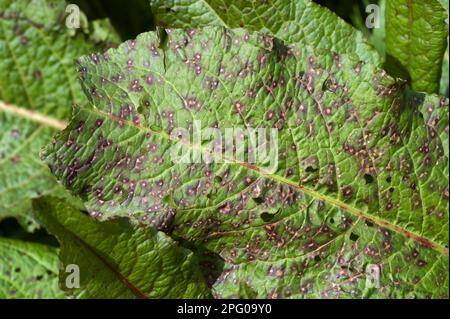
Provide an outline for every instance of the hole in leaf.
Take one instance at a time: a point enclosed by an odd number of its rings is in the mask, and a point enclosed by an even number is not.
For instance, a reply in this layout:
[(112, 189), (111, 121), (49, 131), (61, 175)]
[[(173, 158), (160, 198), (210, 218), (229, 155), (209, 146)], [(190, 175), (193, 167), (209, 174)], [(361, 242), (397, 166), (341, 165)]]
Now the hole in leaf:
[(330, 218), (330, 223), (333, 224), (334, 224), (335, 220), (332, 218)]
[(367, 221), (365, 222), (368, 227), (373, 227), (374, 225), (371, 221)]
[(216, 183), (221, 183), (223, 179), (222, 178), (221, 176), (216, 176), (215, 175), (214, 180)]
[(386, 182), (391, 183), (392, 181), (392, 177), (390, 176), (386, 178)]
[(255, 203), (260, 204), (264, 202), (264, 199), (261, 197), (254, 197), (256, 198), (252, 198)]
[(350, 240), (354, 241), (358, 240), (359, 236), (356, 234), (352, 232), (350, 235)]
[(274, 214), (269, 213), (267, 212), (263, 212), (260, 217), (261, 217), (261, 219), (265, 222), (271, 221), (274, 217)]
[(317, 171), (318, 169), (311, 166), (307, 166), (309, 167), (306, 167), (305, 171), (309, 173), (312, 173)]
[(370, 184), (373, 183), (374, 179), (372, 175), (368, 174), (364, 174), (364, 177), (366, 184)]
[(394, 188), (392, 187), (388, 189), (390, 190), (389, 191), (392, 193), (394, 192)]
[(274, 217), (275, 215), (279, 214), (282, 210), (280, 207), (276, 212), (272, 213), (267, 212), (263, 212), (260, 217), (265, 221), (268, 222), (266, 221), (271, 221)]
[(210, 199), (214, 198), (217, 192), (217, 189), (215, 188), (211, 190), (206, 196), (209, 200)]
[(316, 255), (314, 258), (315, 261), (318, 262), (322, 259), (321, 258), (319, 255)]
[(22, 270), (18, 267), (13, 270), (17, 273), (18, 273)]

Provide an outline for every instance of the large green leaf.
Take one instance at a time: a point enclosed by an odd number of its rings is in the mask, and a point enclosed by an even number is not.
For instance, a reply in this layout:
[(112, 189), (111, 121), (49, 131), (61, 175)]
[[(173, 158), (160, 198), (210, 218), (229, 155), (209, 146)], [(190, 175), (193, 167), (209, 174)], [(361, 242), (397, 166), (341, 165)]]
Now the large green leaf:
[[(218, 27), (209, 27), (201, 30), (167, 30), (167, 37), (159, 33), (147, 33), (106, 53), (81, 57), (78, 63), (82, 84), (91, 101), (88, 106), (77, 108), (71, 123), (42, 154), (57, 178), (74, 193), (82, 197), (90, 214), (100, 220), (125, 215), (140, 223), (153, 225), (207, 253), (206, 266), (216, 265), (209, 277), (217, 296), (294, 297), (447, 297), (448, 291), (448, 99), (411, 93), (403, 84), (397, 83), (383, 71), (350, 55), (313, 50), (300, 44), (286, 45), (281, 41), (266, 34)], [(193, 129), (194, 120), (200, 120), (202, 128), (241, 128), (244, 137), (237, 145), (246, 146), (246, 128), (278, 128), (278, 144), (275, 170), (270, 172), (265, 163), (248, 164), (232, 155), (218, 163), (181, 163), (173, 158), (172, 147), (180, 142), (173, 128)], [(367, 289), (365, 270), (370, 263), (382, 268), (381, 289)], [(209, 142), (198, 143), (190, 139), (184, 141), (186, 149), (212, 155)]]
[(90, 31), (91, 38), (80, 32), (75, 32), (65, 26), (65, 13), (66, 5), (64, 1), (40, 0), (0, 0), (0, 127), (0, 219), (9, 216), (15, 216), (31, 231), (35, 226), (30, 217), (31, 198), (44, 194), (64, 195), (64, 191), (57, 183), (46, 167), (39, 159), (40, 148), (47, 143), (55, 132), (65, 127), (65, 120), (69, 118), (73, 104), (85, 105), (87, 101), (76, 80), (76, 71), (73, 66), (74, 58), (105, 46), (107, 42), (116, 38), (107, 36), (98, 39), (98, 25)]
[(297, 42), (317, 48), (321, 48), (338, 52), (356, 54), (363, 60), (378, 63), (380, 59), (373, 48), (369, 46), (363, 34), (352, 27), (326, 8), (319, 5), (309, 0), (278, 0), (266, 1), (244, 0), (149, 0), (157, 25), (173, 28), (197, 28), (205, 26), (224, 26), (228, 28), (237, 28), (242, 27), (250, 30), (268, 32), (280, 39), (289, 43)]
[(388, 67), (392, 70), (394, 74), (402, 75), (401, 67), (406, 71), (410, 77), (412, 88), (418, 91), (422, 91), (432, 93), (439, 92), (439, 85), (441, 73), (442, 59), (447, 46), (448, 28), (446, 21), (448, 13), (441, 4), (439, 0), (394, 0), (387, 1), (385, 14), (386, 24), (386, 46)]
[[(447, 34), (447, 48), (443, 57), (441, 74), (440, 87), (440, 94), (448, 97), (449, 95), (449, 38)], [(447, 17), (446, 21), (447, 27), (448, 29), (449, 23), (449, 1), (447, 0), (439, 0), (443, 7), (447, 13)]]
[[(210, 296), (210, 292), (196, 264), (196, 260), (191, 251), (181, 247), (162, 232), (157, 232), (149, 228), (133, 227), (127, 220), (123, 219), (102, 223), (98, 223), (74, 208), (66, 201), (50, 197), (45, 197), (34, 200), (33, 205), (36, 211), (37, 218), (47, 229), (57, 237), (61, 244), (60, 258), (63, 265), (60, 274), (60, 285), (68, 294), (78, 298), (202, 298)], [(66, 282), (72, 283), (72, 277), (75, 272), (67, 271), (68, 265), (75, 265), (79, 267), (79, 287), (66, 286)]]
[(60, 298), (65, 295), (58, 287), (58, 262), (57, 249), (39, 244), (20, 241), (3, 238), (0, 238), (0, 298)]

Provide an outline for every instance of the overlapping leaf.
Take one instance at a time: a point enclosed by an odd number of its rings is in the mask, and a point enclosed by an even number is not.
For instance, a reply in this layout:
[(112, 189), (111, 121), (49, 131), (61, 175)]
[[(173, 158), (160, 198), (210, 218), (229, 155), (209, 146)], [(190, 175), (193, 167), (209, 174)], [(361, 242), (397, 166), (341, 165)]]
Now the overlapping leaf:
[(58, 288), (58, 261), (57, 250), (40, 244), (23, 242), (24, 241), (0, 238), (0, 298), (60, 298), (64, 297), (64, 293)]
[[(74, 208), (66, 201), (50, 197), (45, 197), (34, 201), (34, 207), (37, 212), (37, 218), (46, 228), (58, 238), (61, 244), (60, 258), (63, 265), (60, 275), (61, 286), (68, 294), (78, 298), (202, 298), (210, 296), (209, 291), (196, 265), (196, 260), (191, 252), (184, 248), (180, 247), (172, 240), (161, 232), (156, 232), (149, 228), (134, 227), (124, 219), (102, 223), (98, 223)], [(67, 278), (70, 274), (64, 270), (67, 265), (75, 265), (79, 266), (80, 282), (80, 287), (67, 287), (65, 283)]]
[(361, 60), (379, 63), (380, 59), (376, 52), (367, 42), (362, 33), (353, 28), (327, 9), (309, 0), (281, 0), (269, 1), (235, 0), (228, 1), (218, 0), (149, 0), (157, 24), (168, 28), (198, 28), (206, 26), (224, 26), (228, 28), (245, 28), (252, 31), (260, 31), (267, 32), (288, 43), (299, 43), (317, 48), (343, 53), (357, 54)]
[(90, 38), (65, 26), (65, 2), (49, 0), (20, 1), (0, 0), (0, 9), (0, 134), (0, 219), (10, 215), (16, 217), (30, 230), (36, 226), (30, 218), (31, 198), (44, 194), (49, 194), (65, 196), (65, 192), (57, 183), (46, 167), (39, 159), (40, 148), (47, 143), (55, 132), (65, 127), (65, 121), (69, 118), (73, 104), (85, 105), (87, 101), (77, 82), (73, 62), (78, 56), (106, 46), (108, 41), (116, 38), (111, 36), (111, 28), (107, 31), (103, 25), (103, 35), (99, 38), (99, 23), (92, 31)]
[[(44, 152), (44, 157), (59, 180), (73, 192), (83, 198), (91, 216), (100, 219), (126, 215), (140, 223), (153, 225), (207, 253), (202, 264), (217, 297), (448, 297), (448, 99), (415, 94), (371, 64), (363, 62), (357, 56), (313, 49), (300, 43), (287, 44), (266, 34), (218, 27), (208, 27), (201, 30), (169, 30), (164, 42), (156, 33), (146, 33), (114, 50), (81, 58), (78, 66), (84, 89), (92, 103), (77, 109), (73, 121)], [(202, 128), (241, 128), (244, 137), (237, 145), (246, 145), (245, 132), (250, 127), (278, 128), (278, 154), (276, 172), (232, 158), (219, 163), (180, 163), (175, 161), (169, 149), (180, 140), (170, 135), (174, 128), (193, 129), (194, 120), (200, 120)], [(367, 281), (366, 267), (380, 269), (380, 287), (376, 289)], [(187, 145), (190, 150), (199, 149), (207, 152), (209, 144), (193, 144), (192, 139)]]
[(448, 7), (446, 11), (442, 4), (443, 1), (434, 0), (430, 1), (413, 1), (395, 0), (386, 2), (386, 39), (387, 61), (391, 66), (397, 64), (395, 73), (402, 75), (399, 67), (404, 68), (411, 79), (412, 88), (418, 91), (433, 93), (439, 92), (439, 82), (441, 73), (442, 59), (447, 46), (448, 30), (448, 23), (445, 22), (448, 17)]

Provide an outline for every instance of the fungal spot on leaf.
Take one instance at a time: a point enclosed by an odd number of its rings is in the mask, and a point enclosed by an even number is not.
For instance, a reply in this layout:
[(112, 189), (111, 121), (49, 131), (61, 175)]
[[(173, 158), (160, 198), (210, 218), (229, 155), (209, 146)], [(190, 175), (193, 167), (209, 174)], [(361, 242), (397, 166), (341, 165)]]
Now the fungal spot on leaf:
[(421, 259), (417, 261), (416, 264), (418, 267), (423, 267), (428, 264), (427, 263), (427, 262), (423, 260), (422, 261)]
[(385, 210), (388, 211), (392, 209), (393, 207), (392, 201), (390, 199), (385, 205)]
[(143, 89), (143, 87), (141, 86), (139, 81), (137, 80), (133, 80), (131, 83), (130, 90), (134, 92), (141, 92)]
[(103, 120), (102, 119), (98, 119), (95, 121), (95, 125), (97, 128), (102, 126), (103, 122)]
[(344, 196), (344, 197), (348, 198), (352, 197), (353, 193), (353, 188), (350, 186), (346, 186), (342, 187), (342, 193)]

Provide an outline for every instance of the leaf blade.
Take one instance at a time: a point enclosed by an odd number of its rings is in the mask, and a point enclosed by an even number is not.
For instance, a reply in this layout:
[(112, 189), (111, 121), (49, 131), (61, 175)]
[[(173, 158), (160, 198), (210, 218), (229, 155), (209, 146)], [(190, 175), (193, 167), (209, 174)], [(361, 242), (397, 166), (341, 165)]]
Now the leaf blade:
[(254, 1), (249, 0), (241, 1), (229, 1), (225, 2), (217, 0), (172, 0), (168, 1), (156, 0), (151, 0), (150, 3), (157, 25), (169, 28), (200, 28), (206, 26), (224, 26), (228, 28), (237, 28), (244, 27), (251, 31), (257, 31), (268, 32), (274, 36), (288, 43), (294, 43), (299, 42), (312, 47), (344, 53), (356, 54), (363, 60), (375, 63), (380, 63), (380, 59), (373, 48), (367, 42), (362, 33), (349, 25), (328, 9), (308, 0), (293, 1), (281, 0), (260, 3), (256, 5)]
[[(147, 33), (97, 58), (83, 57), (79, 62), (85, 92), (93, 92), (91, 106), (77, 110), (74, 120), (45, 152), (47, 162), (58, 179), (75, 193), (83, 197), (90, 214), (99, 220), (125, 215), (144, 225), (154, 225), (176, 237), (204, 247), (235, 266), (243, 261), (264, 264), (267, 271), (270, 264), (286, 257), (301, 260), (302, 256), (329, 246), (335, 240), (346, 245), (345, 254), (351, 254), (351, 228), (355, 225), (371, 234), (370, 239), (360, 241), (364, 248), (356, 251), (364, 263), (382, 264), (384, 260), (398, 256), (407, 259), (415, 248), (428, 258), (420, 262), (425, 269), (438, 263), (436, 296), (444, 296), (449, 279), (441, 272), (448, 262), (447, 240), (448, 204), (445, 199), (448, 194), (448, 150), (444, 147), (448, 141), (448, 99), (412, 93), (374, 65), (361, 63), (358, 57), (313, 50), (300, 44), (287, 45), (263, 33), (210, 27), (193, 31), (169, 30), (166, 49), (158, 49), (158, 33)], [(275, 172), (268, 174), (262, 165), (251, 164), (233, 157), (222, 163), (177, 163), (169, 151), (176, 139), (170, 134), (175, 127), (192, 128), (194, 119), (202, 119), (202, 128), (261, 127), (279, 129), (279, 154)], [(403, 296), (416, 293), (420, 298), (430, 292), (422, 287), (415, 292), (414, 277), (406, 276), (405, 287), (396, 287), (393, 279), (386, 281), (387, 288), (371, 294), (378, 297)], [(315, 261), (328, 274), (328, 267), (339, 256), (336, 251), (327, 259)], [(361, 275), (353, 275), (358, 296), (364, 295)], [(315, 289), (314, 296), (320, 296), (328, 283), (324, 279)], [(190, 151), (202, 146), (188, 144)], [(274, 216), (268, 221), (261, 216)], [(248, 285), (242, 276), (240, 283)]]
[[(409, 74), (411, 78), (411, 85), (414, 90), (435, 93), (439, 92), (439, 82), (443, 56), (447, 46), (448, 28), (446, 21), (448, 15), (438, 0), (432, 1), (389, 1), (386, 5), (386, 46), (387, 54), (396, 59)], [(392, 65), (393, 74), (398, 74)], [(390, 63), (388, 59), (388, 68)]]
[(80, 287), (67, 287), (65, 283), (69, 275), (64, 270), (60, 271), (60, 283), (67, 294), (77, 298), (136, 298), (140, 299), (151, 298), (204, 298), (209, 296), (209, 291), (195, 266), (195, 260), (191, 252), (186, 249), (180, 247), (168, 237), (161, 233), (134, 227), (124, 220), (120, 220), (104, 223), (99, 223), (89, 218), (73, 207), (66, 201), (50, 197), (45, 197), (33, 201), (38, 220), (52, 233), (56, 236), (61, 243), (60, 259), (63, 264), (63, 269), (68, 265), (78, 265), (80, 272)]
[(2, 126), (0, 153), (0, 219), (12, 216), (18, 218), (23, 227), (31, 231), (39, 226), (30, 217), (31, 199), (40, 195), (53, 194), (57, 196), (68, 196), (64, 189), (58, 185), (46, 167), (39, 160), (40, 148), (51, 140), (53, 134), (64, 127), (71, 112), (71, 104), (82, 104), (87, 103), (86, 97), (78, 88), (73, 62), (76, 57), (95, 49), (108, 46), (110, 39), (106, 38), (104, 42), (91, 39), (85, 42), (84, 35), (68, 29), (64, 24), (66, 3), (62, 1), (40, 0), (34, 2), (2, 0), (0, 4), (0, 43), (2, 47), (0, 56), (2, 72), (0, 76), (0, 122)]
[(46, 299), (49, 298), (63, 298), (64, 294), (58, 287), (57, 273), (58, 267), (57, 249), (39, 244), (26, 242), (4, 238), (0, 238), (0, 297), (5, 298), (28, 298)]

